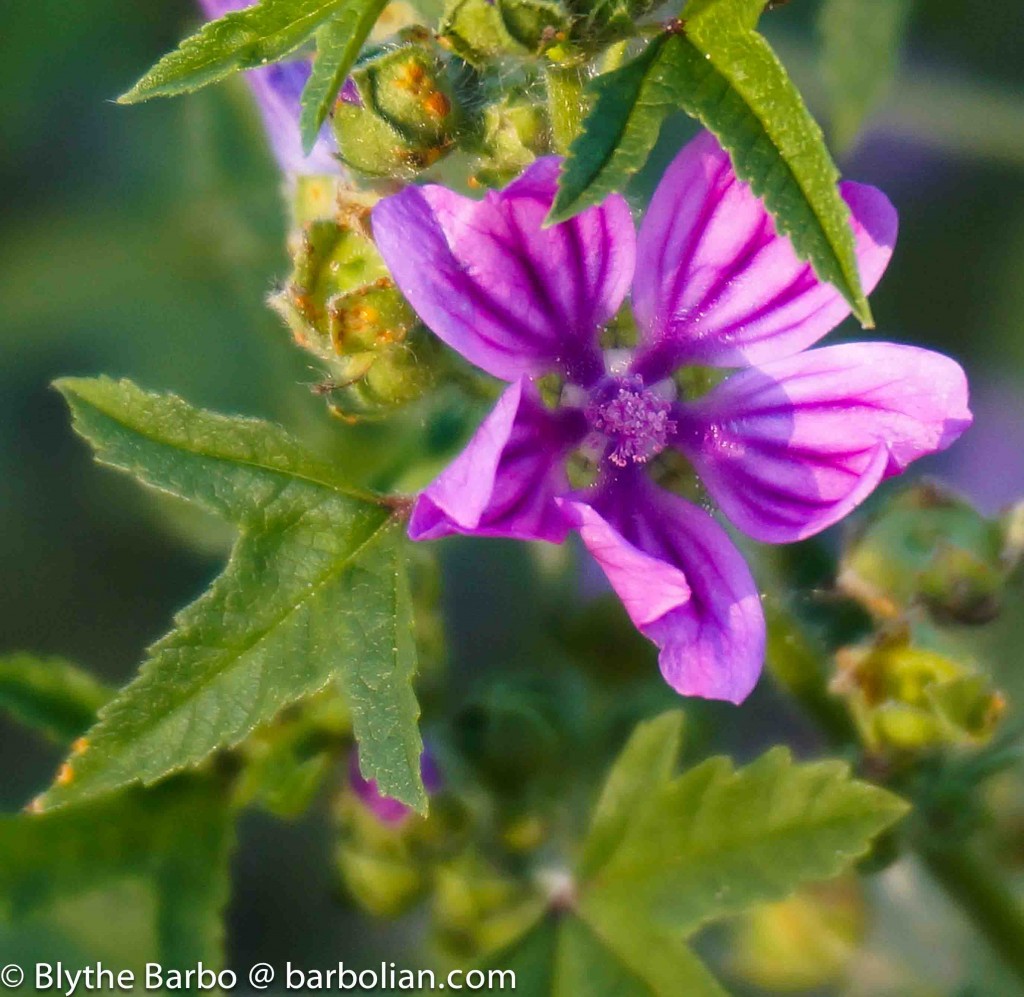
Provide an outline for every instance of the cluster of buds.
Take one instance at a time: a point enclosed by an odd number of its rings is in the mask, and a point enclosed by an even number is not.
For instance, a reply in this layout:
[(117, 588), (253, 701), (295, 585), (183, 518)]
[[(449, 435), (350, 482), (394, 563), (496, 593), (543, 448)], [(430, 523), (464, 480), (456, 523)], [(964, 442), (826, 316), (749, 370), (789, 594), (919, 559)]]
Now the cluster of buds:
[(862, 603), (876, 618), (896, 619), (919, 607), (939, 621), (972, 624), (988, 623), (999, 613), (1008, 579), (1020, 557), (1013, 539), (1012, 519), (994, 520), (981, 516), (969, 503), (929, 482), (907, 489), (862, 529), (845, 548), (837, 583), (844, 593)]
[(421, 759), (422, 780), (432, 802), (428, 818), (419, 817), (403, 804), (381, 794), (375, 783), (361, 775), (356, 752), (351, 753), (347, 776), (333, 809), (339, 834), (337, 866), (348, 895), (375, 916), (395, 917), (424, 902), (429, 906), (437, 946), (457, 966), (516, 937), (537, 914), (537, 897), (527, 882), (502, 870), (481, 854), (470, 831), (473, 818), (449, 787), (430, 751), (425, 751)]
[(863, 527), (846, 545), (837, 582), (842, 592), (861, 604), (875, 620), (875, 634), (868, 642), (839, 650), (833, 691), (845, 698), (867, 749), (876, 755), (917, 753), (946, 746), (982, 746), (990, 741), (1005, 710), (1005, 701), (982, 666), (958, 644), (949, 628), (984, 625), (1000, 613), (1009, 581), (1019, 561), (1019, 544), (1014, 541), (1013, 517), (987, 520), (966, 502), (929, 482), (908, 488)]
[[(346, 889), (363, 907), (376, 916), (398, 916), (420, 900), (428, 889), (432, 863), (432, 853), (445, 835), (443, 809), (432, 805), (429, 819), (419, 818), (401, 802), (383, 795), (373, 780), (364, 779), (360, 771), (357, 752), (353, 751), (349, 760), (347, 777), (335, 802), (335, 819), (339, 829), (337, 865)], [(421, 758), (421, 774), (426, 792), (433, 797), (443, 790), (443, 781), (433, 757), (426, 750)]]
[(297, 343), (322, 361), (330, 376), (317, 390), (330, 395), (337, 413), (354, 417), (384, 411), (417, 399), (433, 382), (433, 358), (438, 350), (392, 282), (369, 234), (368, 215), (374, 199), (327, 178), (310, 178), (296, 189), (297, 227), (291, 238), (293, 270), (285, 285), (270, 298), (270, 304), (287, 323)]

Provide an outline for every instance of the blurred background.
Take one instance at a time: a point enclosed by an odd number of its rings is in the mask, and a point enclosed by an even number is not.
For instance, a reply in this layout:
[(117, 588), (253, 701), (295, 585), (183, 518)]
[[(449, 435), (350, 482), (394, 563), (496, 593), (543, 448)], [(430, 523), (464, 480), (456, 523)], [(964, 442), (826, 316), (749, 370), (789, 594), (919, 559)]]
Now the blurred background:
[[(126, 108), (111, 101), (196, 21), (189, 0), (92, 0), (87, 4), (39, 0), (5, 9), (0, 112), (0, 302), (0, 653), (21, 649), (67, 657), (117, 685), (131, 676), (147, 645), (167, 630), (173, 613), (200, 593), (220, 568), (230, 536), (218, 525), (146, 496), (129, 480), (96, 468), (50, 384), (57, 375), (107, 373), (180, 394), (200, 406), (272, 418), (327, 443), (339, 430), (307, 388), (317, 377), (262, 302), (286, 266), (278, 179), (244, 87), (237, 80), (191, 97)], [(972, 379), (976, 423), (954, 451), (922, 469), (944, 475), (991, 513), (1024, 492), (1024, 8), (1018, 0), (930, 0), (915, 7), (896, 85), (842, 165), (845, 175), (883, 187), (900, 210), (901, 234), (893, 264), (872, 301), (880, 337), (928, 345), (959, 358)], [(241, 826), (227, 941), (232, 963), (301, 961), (322, 965), (353, 949), (355, 921), (330, 879), (330, 832), (316, 815), (296, 826), (252, 816)], [(916, 962), (935, 993), (1015, 993), (937, 898), (907, 882), (919, 915), (888, 911), (877, 959), (889, 948)], [(457, 544), (449, 557), (448, 604), (475, 629), (455, 642), (464, 666), (489, 642), (514, 640), (507, 623), (515, 592), (469, 607), (491, 565), (508, 564), (499, 548), (465, 557)], [(50, 780), (61, 752), (0, 716), (0, 811), (16, 813)], [(816, 111), (824, 113), (813, 0), (795, 0), (766, 18), (764, 27)], [(360, 961), (395, 956), (389, 929), (380, 929), (360, 949)], [(1018, 703), (1024, 698), (1024, 671), (1016, 655), (999, 679)], [(0, 925), (0, 956), (21, 944)]]

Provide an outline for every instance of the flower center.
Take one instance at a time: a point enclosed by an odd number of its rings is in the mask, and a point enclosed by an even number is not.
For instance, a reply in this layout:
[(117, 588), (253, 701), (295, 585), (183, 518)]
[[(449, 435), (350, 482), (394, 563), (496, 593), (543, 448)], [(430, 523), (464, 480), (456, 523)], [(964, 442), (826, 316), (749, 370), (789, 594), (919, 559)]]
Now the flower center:
[(647, 463), (667, 446), (670, 435), (675, 431), (675, 423), (670, 417), (672, 403), (646, 388), (640, 375), (629, 375), (607, 380), (593, 391), (585, 410), (587, 420), (592, 429), (606, 438), (611, 444), (607, 459), (622, 468), (631, 463)]

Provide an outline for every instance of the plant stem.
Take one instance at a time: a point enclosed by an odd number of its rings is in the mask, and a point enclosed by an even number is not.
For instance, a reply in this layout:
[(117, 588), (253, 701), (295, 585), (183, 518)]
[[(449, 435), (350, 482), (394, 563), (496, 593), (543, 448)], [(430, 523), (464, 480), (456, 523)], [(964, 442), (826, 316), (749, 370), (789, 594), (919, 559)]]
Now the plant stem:
[(993, 866), (965, 846), (939, 849), (920, 845), (917, 850), (930, 873), (1017, 977), (1024, 983), (1024, 910), (1017, 898), (1006, 886)]
[(554, 148), (557, 153), (564, 155), (581, 128), (586, 109), (586, 104), (583, 89), (584, 80), (581, 68), (577, 66), (550, 66), (546, 73), (549, 115), (551, 123)]
[(827, 653), (777, 595), (767, 594), (763, 600), (768, 631), (767, 664), (773, 677), (816, 723), (832, 747), (842, 750), (860, 746), (856, 729), (845, 706), (829, 692), (822, 664)]

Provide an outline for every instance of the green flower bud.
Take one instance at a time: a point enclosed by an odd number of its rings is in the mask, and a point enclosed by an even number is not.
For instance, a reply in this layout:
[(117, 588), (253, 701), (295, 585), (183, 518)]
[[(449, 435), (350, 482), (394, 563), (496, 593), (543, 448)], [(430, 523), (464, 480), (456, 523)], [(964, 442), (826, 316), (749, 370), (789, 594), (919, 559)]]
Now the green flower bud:
[(454, 95), (445, 67), (430, 46), (412, 40), (363, 62), (352, 74), (354, 93), (336, 103), (333, 118), (334, 128), (343, 160), (354, 169), (372, 176), (410, 177), (438, 161), (452, 146), (459, 118)]
[(924, 602), (937, 617), (964, 623), (982, 623), (994, 618), (1000, 608), (1006, 576), (1003, 535), (998, 523), (984, 518), (964, 501), (927, 483), (908, 489), (865, 526), (843, 554), (838, 582), (840, 587), (876, 615), (892, 619), (903, 614), (915, 603)]
[(1002, 694), (993, 689), (987, 677), (965, 664), (922, 644), (906, 633), (882, 638), (870, 645), (842, 649), (837, 656), (839, 672), (833, 684), (833, 691), (845, 697), (867, 747), (873, 751), (915, 752), (945, 745), (979, 745), (990, 740), (1006, 707)]
[(439, 34), (442, 43), (471, 65), (481, 67), (498, 58), (505, 56), (528, 57), (538, 55), (547, 48), (565, 40), (569, 32), (571, 22), (567, 11), (559, 4), (549, 0), (449, 0), (443, 17)]
[(427, 333), (395, 286), (368, 233), (369, 202), (351, 192), (344, 192), (331, 217), (308, 222), (292, 236), (293, 272), (283, 289), (271, 297), (270, 304), (287, 322), (297, 343), (327, 365), (331, 377), (316, 389), (329, 397), (339, 415), (356, 417), (404, 405), (418, 398), (435, 383), (437, 366), (443, 355), (437, 341)]
[(550, 132), (545, 107), (520, 95), (512, 95), (486, 107), (482, 116), (483, 135), (481, 144), (484, 151), (478, 171), (471, 182), (483, 187), (501, 187), (511, 181), (539, 155), (547, 151), (550, 143)]
[(637, 21), (650, 13), (659, 6), (659, 0), (568, 0), (574, 16), (574, 39), (577, 45), (591, 52), (615, 41), (637, 37)]
[(828, 987), (841, 981), (866, 934), (867, 926), (866, 906), (856, 877), (848, 877), (802, 890), (787, 900), (758, 907), (742, 915), (734, 928), (731, 967), (743, 980), (763, 989), (781, 992), (802, 991)]

